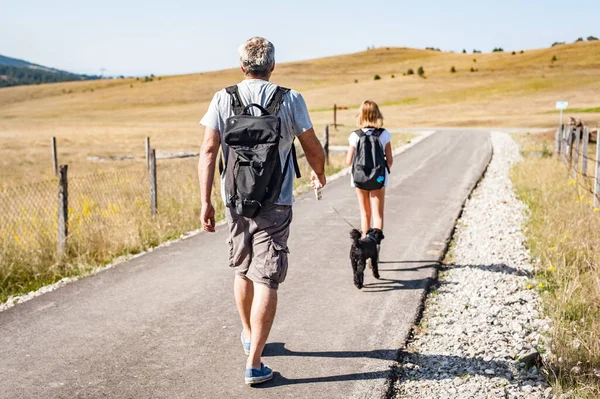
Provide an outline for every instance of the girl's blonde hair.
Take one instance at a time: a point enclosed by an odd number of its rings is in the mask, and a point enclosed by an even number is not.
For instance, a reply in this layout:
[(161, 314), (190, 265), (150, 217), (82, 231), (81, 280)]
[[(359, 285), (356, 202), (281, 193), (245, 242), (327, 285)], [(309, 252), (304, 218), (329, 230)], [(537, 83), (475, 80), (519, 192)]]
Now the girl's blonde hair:
[(378, 105), (373, 101), (369, 100), (365, 100), (360, 106), (359, 113), (357, 119), (357, 126), (360, 128), (381, 128), (383, 125), (383, 116), (379, 109)]

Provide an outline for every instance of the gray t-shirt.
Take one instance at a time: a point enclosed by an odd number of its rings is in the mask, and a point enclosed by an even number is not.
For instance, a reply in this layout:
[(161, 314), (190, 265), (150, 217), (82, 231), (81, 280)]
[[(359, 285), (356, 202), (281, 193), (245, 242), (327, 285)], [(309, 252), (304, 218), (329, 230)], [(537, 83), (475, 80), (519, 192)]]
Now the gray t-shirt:
[[(282, 121), (281, 132), (282, 136), (279, 146), (280, 157), (283, 171), (285, 162), (290, 152), (293, 139), (311, 128), (312, 125), (304, 99), (297, 91), (291, 90), (285, 96), (278, 115)], [(199, 123), (220, 133), (221, 139), (225, 128), (225, 121), (234, 114), (231, 105), (231, 99), (228, 93), (223, 89), (215, 94), (207, 112)], [(278, 86), (265, 80), (255, 79), (245, 79), (237, 85), (240, 97), (244, 106), (254, 102), (265, 108)], [(293, 188), (294, 170), (293, 163), (290, 156), (288, 169), (284, 179), (280, 197), (276, 203), (280, 205), (293, 205)], [(224, 203), (226, 200), (224, 189), (224, 182), (225, 176), (223, 174), (221, 184), (221, 193)], [(256, 107), (252, 107), (251, 111), (256, 116), (260, 112)]]

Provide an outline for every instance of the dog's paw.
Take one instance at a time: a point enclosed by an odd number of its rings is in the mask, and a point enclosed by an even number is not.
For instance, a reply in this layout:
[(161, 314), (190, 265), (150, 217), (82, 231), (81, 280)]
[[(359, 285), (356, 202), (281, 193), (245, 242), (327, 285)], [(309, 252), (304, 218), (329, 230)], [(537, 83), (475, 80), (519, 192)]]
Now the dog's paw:
[(379, 273), (375, 273), (375, 271), (373, 274), (374, 278), (379, 279), (380, 279), (380, 277)]
[(358, 289), (362, 289), (363, 287), (363, 285), (361, 284), (355, 284), (355, 285)]

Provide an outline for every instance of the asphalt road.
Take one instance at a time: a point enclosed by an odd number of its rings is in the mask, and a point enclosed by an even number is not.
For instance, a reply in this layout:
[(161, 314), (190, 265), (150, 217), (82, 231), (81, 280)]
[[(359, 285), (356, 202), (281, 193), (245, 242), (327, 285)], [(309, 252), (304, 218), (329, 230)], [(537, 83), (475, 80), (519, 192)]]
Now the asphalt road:
[(293, 398), (368, 398), (385, 396), (392, 365), (412, 326), (427, 287), (435, 276), (436, 263), (445, 247), (463, 203), (482, 174), (490, 158), (491, 150), (488, 133), (464, 130), (439, 131), (396, 158), (386, 199), (385, 239), (382, 246), (379, 282), (367, 274), (363, 291), (354, 288), (349, 257), (349, 227), (335, 209), (352, 224), (359, 225), (357, 200), (346, 176), (324, 188), (322, 202), (315, 201), (312, 192), (297, 198), (290, 240), (290, 266), (286, 282), (280, 286), (278, 314), (263, 359), (276, 372), (274, 381), (251, 388), (243, 383), (245, 359), (239, 339), (241, 329), (232, 294), (233, 273), (226, 265), (226, 232), (223, 226), (214, 234), (203, 233), (76, 282), (0, 313), (0, 397), (5, 398)]

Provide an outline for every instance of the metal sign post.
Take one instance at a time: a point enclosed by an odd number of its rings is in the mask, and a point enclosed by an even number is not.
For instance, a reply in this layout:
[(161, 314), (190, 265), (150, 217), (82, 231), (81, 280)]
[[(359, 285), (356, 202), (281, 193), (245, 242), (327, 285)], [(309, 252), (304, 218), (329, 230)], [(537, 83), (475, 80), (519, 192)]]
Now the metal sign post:
[(563, 121), (563, 110), (568, 108), (568, 102), (563, 101), (559, 101), (557, 102), (556, 103), (556, 109), (560, 110), (560, 124), (562, 127)]

